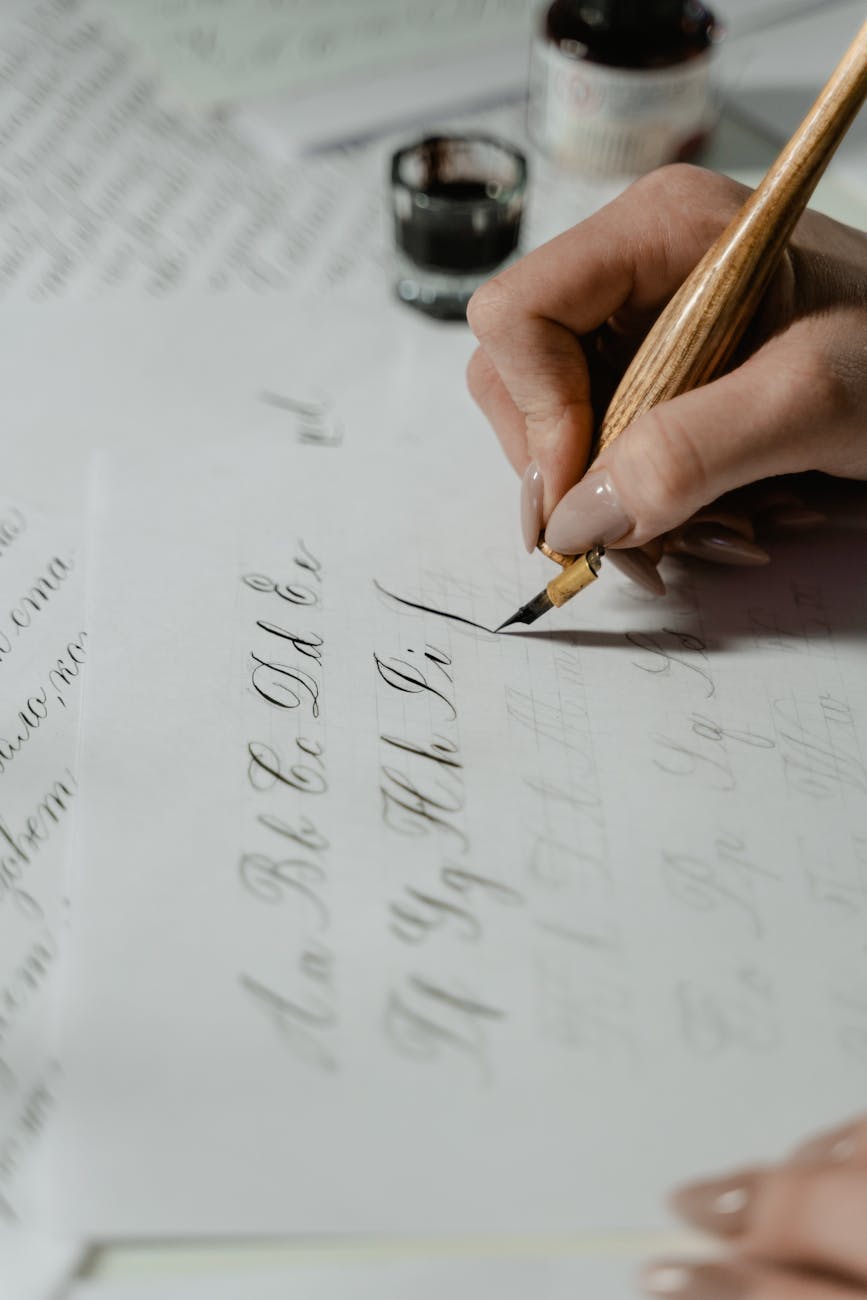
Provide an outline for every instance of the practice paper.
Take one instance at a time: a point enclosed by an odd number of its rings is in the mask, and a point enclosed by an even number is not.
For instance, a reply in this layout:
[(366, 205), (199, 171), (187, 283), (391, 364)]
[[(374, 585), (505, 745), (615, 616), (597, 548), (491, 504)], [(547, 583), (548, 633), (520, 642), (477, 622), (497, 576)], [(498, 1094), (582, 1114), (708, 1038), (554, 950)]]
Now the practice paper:
[(592, 1296), (597, 1300), (629, 1300), (639, 1294), (635, 1281), (642, 1261), (635, 1255), (612, 1256), (598, 1255), (535, 1258), (512, 1254), (499, 1256), (431, 1256), (340, 1260), (293, 1264), (277, 1272), (233, 1271), (225, 1276), (177, 1279), (81, 1282), (73, 1288), (67, 1300), (239, 1300), (289, 1300), (290, 1296), (313, 1300), (425, 1300), (471, 1300), (573, 1300), (577, 1296)]
[(306, 285), (322, 292), (354, 280), (379, 238), (381, 166), (356, 153), (335, 152), (317, 161), (293, 166), (263, 159), (214, 114), (190, 113), (170, 103), (133, 48), (80, 0), (46, 0), (7, 17), (0, 33), (0, 182), (3, 200), (0, 210), (0, 301), (47, 301), (64, 297), (90, 298), (114, 294), (165, 298), (187, 289), (217, 293), (233, 288), (279, 291)]
[[(56, 1208), (68, 1226), (99, 1236), (326, 1231), (456, 1232), (589, 1230), (659, 1224), (664, 1190), (678, 1179), (782, 1153), (791, 1142), (863, 1105), (867, 998), (865, 955), (865, 535), (854, 530), (782, 546), (768, 571), (675, 570), (664, 602), (633, 595), (613, 573), (529, 633), (487, 632), (548, 580), (549, 565), (513, 544), (515, 484), (463, 390), (461, 370), (429, 338), (424, 364), (395, 375), (393, 341), (382, 332), (368, 388), (356, 394), (339, 454), (238, 432), (233, 446), (160, 453), (122, 452), (101, 460), (94, 525), (93, 646), (75, 861), (76, 911), (62, 1049), (68, 1085), (58, 1114)], [(350, 355), (360, 329), (350, 319), (307, 344), (320, 365)]]
[(0, 1283), (4, 1300), (55, 1300), (64, 1293), (64, 1285), (73, 1273), (84, 1251), (80, 1244), (55, 1239), (42, 1233), (29, 1232), (19, 1227), (0, 1226)]
[(77, 1253), (75, 1247), (34, 1233), (33, 1170), (55, 1099), (58, 1073), (52, 1033), (66, 902), (64, 854), (78, 790), (75, 752), (80, 680), (87, 654), (79, 560), (72, 520), (41, 515), (23, 499), (0, 499), (0, 1294), (12, 1300), (35, 1300), (62, 1277)]
[(193, 8), (171, 4), (142, 4), (114, 0), (106, 9), (135, 39), (181, 99), (194, 103), (240, 102), (243, 106), (266, 97), (260, 129), (274, 132), (274, 143), (283, 153), (307, 146), (357, 138), (371, 129), (418, 119), (420, 113), (452, 113), (459, 105), (525, 92), (529, 41), (533, 20), (534, 0), (479, 0), (470, 6), (455, 0), (366, 0), (362, 7), (353, 0), (296, 0), (289, 8), (258, 0), (207, 0)]

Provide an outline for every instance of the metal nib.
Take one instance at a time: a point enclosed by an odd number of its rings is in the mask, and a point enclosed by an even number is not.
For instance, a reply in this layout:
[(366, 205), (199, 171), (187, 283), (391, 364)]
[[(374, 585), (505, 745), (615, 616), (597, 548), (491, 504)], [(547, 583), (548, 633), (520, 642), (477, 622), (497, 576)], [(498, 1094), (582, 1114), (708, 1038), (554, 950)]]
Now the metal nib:
[(548, 595), (547, 590), (543, 590), (534, 598), (494, 630), (498, 633), (511, 625), (518, 623), (529, 625), (533, 624), (536, 620), (553, 607), (553, 603)]

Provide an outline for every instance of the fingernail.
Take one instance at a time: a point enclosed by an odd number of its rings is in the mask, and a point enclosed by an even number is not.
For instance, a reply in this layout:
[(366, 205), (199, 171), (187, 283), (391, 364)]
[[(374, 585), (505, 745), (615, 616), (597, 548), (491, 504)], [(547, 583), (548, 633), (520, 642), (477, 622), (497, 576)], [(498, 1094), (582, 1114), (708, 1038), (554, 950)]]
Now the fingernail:
[(679, 1300), (739, 1300), (750, 1293), (749, 1279), (745, 1270), (724, 1263), (669, 1260), (660, 1260), (647, 1265), (642, 1271), (640, 1278), (641, 1285), (651, 1295), (661, 1297), (675, 1297)]
[(709, 506), (698, 511), (687, 521), (686, 528), (701, 524), (707, 524), (716, 525), (724, 530), (734, 533), (749, 541), (754, 541), (754, 526), (751, 518), (743, 512), (713, 506)]
[(523, 476), (521, 488), (520, 510), (522, 534), (527, 551), (531, 552), (536, 548), (542, 529), (542, 514), (544, 483), (537, 463), (533, 460), (528, 466)]
[(624, 548), (606, 551), (606, 559), (630, 580), (655, 595), (665, 595), (665, 584), (655, 564), (640, 548)]
[(759, 489), (753, 498), (753, 506), (756, 512), (760, 512), (773, 509), (779, 506), (794, 506), (803, 507), (805, 503), (802, 497), (789, 489), (769, 484)]
[(566, 553), (582, 553), (594, 545), (607, 545), (617, 541), (631, 530), (632, 522), (621, 505), (613, 480), (607, 470), (596, 470), (590, 472), (563, 497), (552, 514), (546, 529), (545, 539), (553, 549)]
[(689, 1184), (675, 1191), (671, 1199), (672, 1209), (689, 1223), (703, 1230), (726, 1237), (735, 1237), (742, 1234), (748, 1226), (753, 1199), (755, 1175), (742, 1173), (723, 1178)]
[(666, 544), (671, 553), (688, 555), (714, 563), (743, 566), (762, 566), (771, 560), (767, 551), (730, 530), (711, 524), (697, 524), (687, 526), (669, 535)]
[(813, 1139), (797, 1147), (791, 1158), (791, 1163), (798, 1165), (820, 1165), (830, 1163), (844, 1163), (852, 1159), (858, 1154), (862, 1139), (862, 1129), (858, 1124), (847, 1124)]
[(763, 532), (795, 532), (808, 531), (819, 527), (827, 522), (827, 516), (823, 512), (814, 510), (804, 506), (787, 505), (773, 508), (763, 513), (760, 518), (760, 526)]

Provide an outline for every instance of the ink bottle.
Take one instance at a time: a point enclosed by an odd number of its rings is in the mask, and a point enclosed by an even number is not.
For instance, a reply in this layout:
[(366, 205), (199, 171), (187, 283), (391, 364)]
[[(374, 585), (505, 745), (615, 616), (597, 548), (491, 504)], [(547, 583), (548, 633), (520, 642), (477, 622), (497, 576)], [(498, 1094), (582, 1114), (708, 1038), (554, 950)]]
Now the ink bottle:
[(573, 169), (596, 175), (639, 174), (671, 161), (686, 159), (698, 151), (716, 122), (717, 106), (712, 77), (713, 56), (722, 32), (710, 10), (699, 0), (557, 0), (543, 8), (532, 48), (528, 118), (530, 135), (543, 152)]
[(517, 255), (527, 176), (524, 154), (505, 142), (485, 135), (455, 136), (428, 136), (394, 153), (391, 168), (391, 193), (396, 265), (395, 286), (398, 298), (428, 315), (445, 320), (464, 320), (468, 300), (477, 287)]

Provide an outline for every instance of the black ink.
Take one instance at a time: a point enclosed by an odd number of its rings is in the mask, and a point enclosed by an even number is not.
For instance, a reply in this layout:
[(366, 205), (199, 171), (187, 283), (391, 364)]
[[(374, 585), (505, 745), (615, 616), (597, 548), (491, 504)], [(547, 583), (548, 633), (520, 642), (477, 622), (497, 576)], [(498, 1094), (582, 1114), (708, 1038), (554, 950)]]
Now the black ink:
[[(284, 771), (278, 754), (272, 747), (263, 742), (252, 741), (248, 744), (247, 749), (250, 760), (248, 767), (248, 780), (253, 788), (261, 791), (269, 789), (277, 782), (298, 792), (312, 794), (323, 794), (327, 788), (327, 782), (324, 775), (307, 765), (296, 764)], [(265, 781), (263, 774), (271, 779)]]
[(330, 843), (325, 836), (318, 832), (311, 820), (305, 817), (301, 818), (297, 829), (290, 826), (272, 814), (264, 813), (258, 815), (257, 819), (259, 823), (307, 849), (314, 852), (322, 852), (328, 849)]
[[(251, 674), (251, 684), (261, 697), (276, 707), (283, 709), (294, 709), (300, 707), (306, 691), (313, 718), (319, 717), (319, 684), (313, 676), (298, 668), (261, 659), (254, 653), (250, 654), (256, 666)], [(260, 685), (258, 680), (263, 671), (287, 680), (269, 680), (265, 686)]]
[(413, 694), (428, 692), (441, 701), (449, 711), (450, 718), (454, 720), (457, 715), (455, 707), (447, 695), (429, 683), (420, 668), (406, 660), (395, 659), (387, 663), (374, 652), (373, 656), (380, 676), (386, 684), (399, 692)]
[[(383, 821), (391, 828), (405, 834), (414, 835), (425, 834), (430, 830), (442, 830), (457, 837), (465, 853), (470, 842), (466, 834), (439, 814), (458, 814), (464, 809), (460, 799), (446, 803), (419, 789), (408, 776), (391, 767), (383, 766), (381, 770), (383, 781), (381, 785)], [(395, 809), (401, 810), (406, 816), (395, 820)]]
[(495, 630), (479, 624), (467, 618), (397, 596), (385, 589), (378, 581), (374, 579), (374, 586), (382, 595), (401, 605), (418, 611), (432, 614), (476, 629), (491, 635), (496, 635)]
[(480, 937), (482, 930), (480, 921), (465, 908), (407, 885), (405, 891), (409, 902), (404, 901), (392, 903), (390, 909), (392, 917), (392, 932), (403, 941), (413, 944), (420, 943), (432, 931), (447, 925), (451, 921), (456, 923), (457, 933), (466, 940), (475, 941)]
[(450, 768), (460, 769), (464, 766), (460, 760), (451, 756), (458, 752), (457, 745), (443, 738), (433, 739), (428, 748), (409, 741), (403, 741), (398, 738), (382, 735), (381, 740), (385, 743), (405, 752), (411, 753)]
[(257, 626), (262, 630), (288, 641), (298, 653), (314, 660), (318, 665), (322, 663), (322, 654), (323, 638), (314, 633), (303, 635), (291, 633), (275, 624), (262, 620), (257, 620)]
[(325, 872), (319, 865), (302, 859), (291, 859), (275, 860), (264, 854), (252, 853), (242, 857), (239, 869), (240, 878), (245, 888), (259, 900), (270, 903), (282, 903), (291, 891), (308, 904), (314, 914), (317, 927), (320, 932), (326, 930), (329, 924), (329, 913), (326, 906), (307, 881), (321, 883), (325, 878)]
[(21, 597), (18, 605), (10, 611), (10, 619), (19, 634), (31, 625), (33, 617), (43, 609), (72, 571), (73, 566), (71, 561), (67, 561), (55, 556), (48, 563), (44, 574), (35, 580), (29, 591)]
[[(302, 1006), (288, 998), (282, 996), (248, 975), (242, 974), (239, 978), (240, 987), (259, 1005), (264, 1009), (281, 1036), (294, 1053), (304, 1061), (330, 1072), (336, 1071), (337, 1063), (333, 1054), (317, 1036), (317, 1031), (323, 1031), (333, 1026), (336, 1018), (333, 1009), (322, 1000), (310, 1006)], [(324, 952), (319, 956), (322, 963), (328, 964)]]
[(288, 583), (277, 583), (266, 575), (258, 574), (247, 574), (242, 579), (243, 583), (254, 591), (266, 594), (274, 594), (293, 605), (306, 606), (316, 605), (319, 601), (319, 594), (303, 584), (295, 585)]

